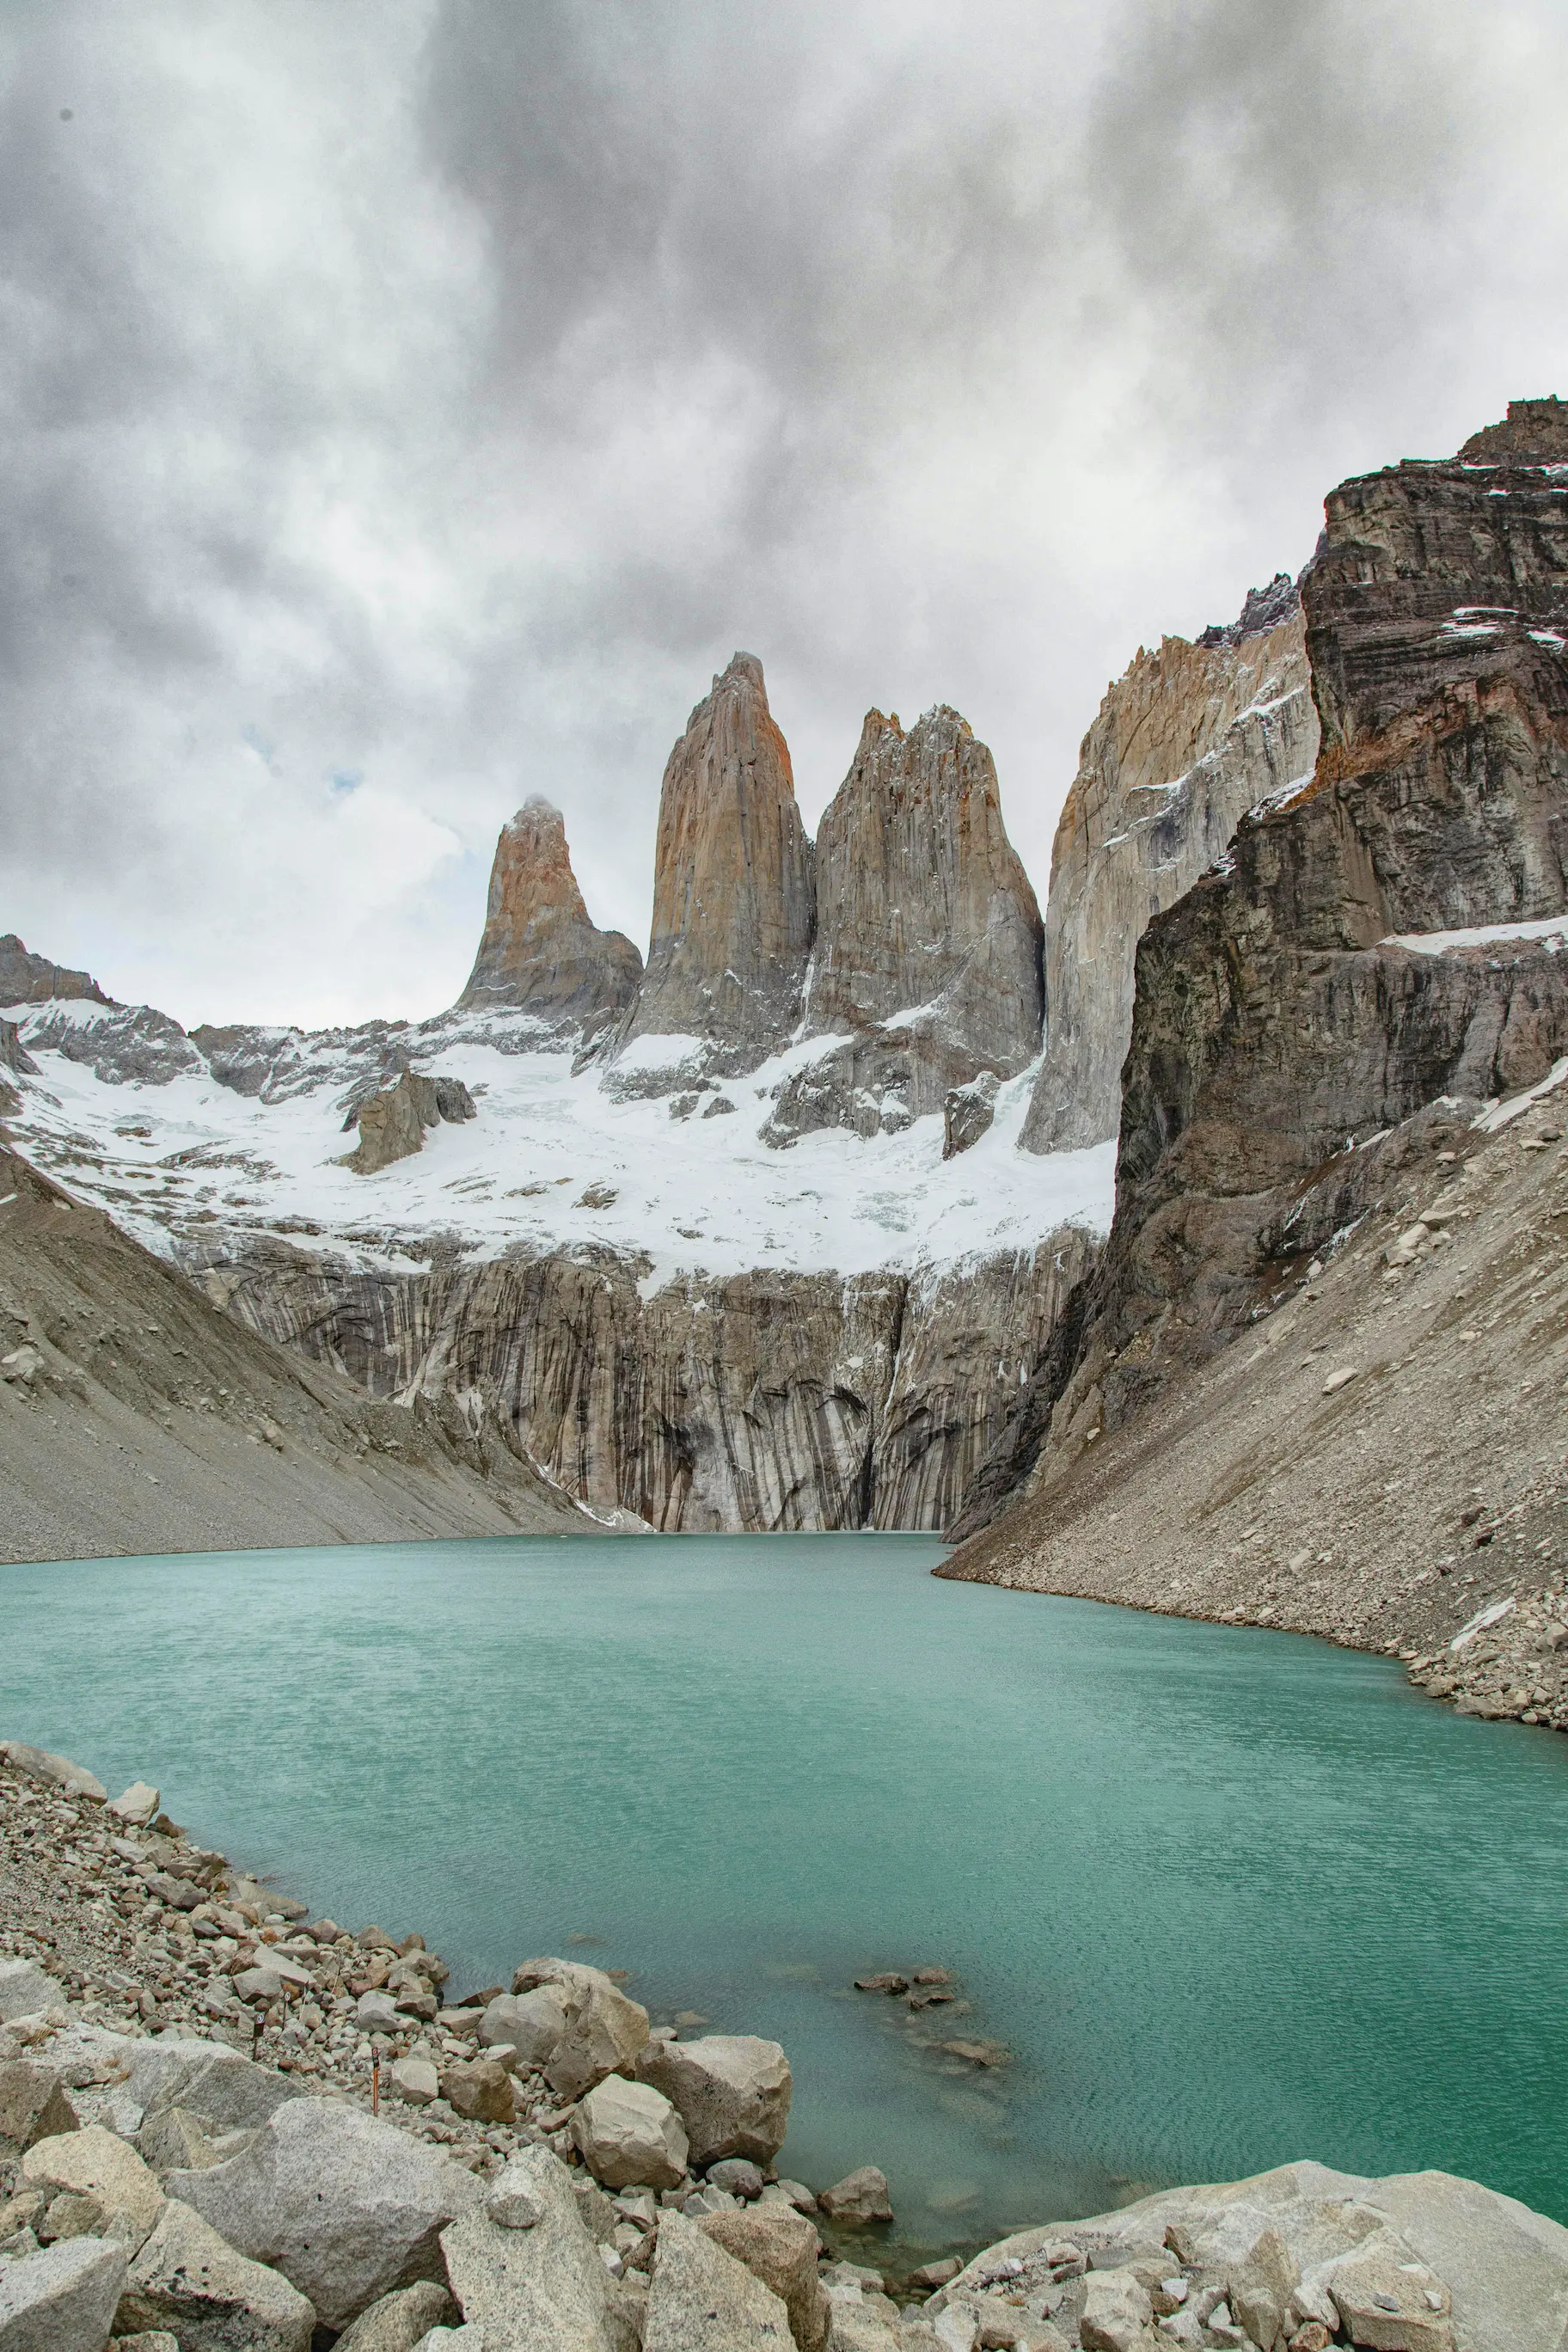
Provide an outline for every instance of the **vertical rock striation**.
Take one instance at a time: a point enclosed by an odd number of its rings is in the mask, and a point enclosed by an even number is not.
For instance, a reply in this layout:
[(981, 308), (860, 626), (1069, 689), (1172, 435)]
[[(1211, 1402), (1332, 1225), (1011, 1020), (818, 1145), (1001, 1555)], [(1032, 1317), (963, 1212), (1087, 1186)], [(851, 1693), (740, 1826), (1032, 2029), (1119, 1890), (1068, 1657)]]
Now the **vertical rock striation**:
[[(813, 853), (796, 805), (788, 748), (769, 710), (761, 662), (738, 652), (690, 717), (665, 770), (657, 840), (654, 908), (647, 965), (636, 998), (614, 1041), (616, 1062), (639, 1040), (699, 1039), (703, 1067), (730, 1076), (752, 1068), (788, 1036), (799, 1020), (802, 986), (814, 929)], [(650, 1046), (611, 1079), (622, 1085), (654, 1068), (658, 1051)], [(667, 1057), (671, 1063), (692, 1058), (677, 1049)]]
[(1517, 929), (1568, 910), (1568, 490), (1557, 403), (1528, 403), (1454, 461), (1406, 464), (1345, 483), (1326, 500), (1326, 532), (1303, 583), (1307, 640), (1322, 740), (1311, 782), (1238, 825), (1230, 858), (1151, 925), (1139, 949), (1132, 1035), (1124, 1076), (1115, 1223), (1099, 1267), (1065, 1310), (1041, 1373), (977, 1488), (971, 1523), (979, 1524), (1025, 1481), (1067, 1475), (1075, 1444), (1130, 1417), (1173, 1361), (1201, 1360), (1283, 1295), (1306, 1258), (1363, 1211), (1384, 1157), (1355, 1144), (1411, 1121), (1411, 1149), (1427, 1149), (1477, 1101), (1533, 1085), (1568, 1048), (1568, 968), (1551, 942)]
[(1023, 1382), (1036, 1370), (1059, 1307), (1093, 1257), (1092, 1236), (1067, 1227), (1039, 1248), (912, 1276), (889, 1269), (851, 1277), (763, 1270), (727, 1278), (683, 1277), (643, 1297), (637, 1265), (616, 1257), (509, 1259), (415, 1275), (355, 1268), (273, 1244), (220, 1270), (230, 1310), (250, 1328), (345, 1371), (378, 1398), (426, 1397), (476, 1416), (500, 1412), (526, 1454), (570, 1495), (605, 1517), (627, 1509), (660, 1529), (940, 1528), (961, 1508)]
[(502, 1007), (531, 1014), (541, 1024), (542, 1041), (585, 1043), (630, 1006), (642, 973), (642, 958), (634, 944), (620, 932), (598, 930), (590, 919), (572, 867), (561, 812), (541, 795), (533, 795), (500, 831), (491, 873), (485, 927), (472, 973), (458, 1003), (458, 1012)]
[(1223, 855), (1243, 814), (1312, 772), (1319, 740), (1299, 598), (1288, 576), (1251, 593), (1237, 624), (1205, 631), (1196, 644), (1167, 636), (1155, 653), (1141, 650), (1124, 676), (1109, 688), (1081, 749), (1079, 765), (1055, 835), (1045, 929), (1046, 1054), (1020, 1139), (1035, 1151), (1080, 1148), (1115, 1136), (1121, 1108), (1121, 1073), (1131, 1030), (1134, 962), (1138, 941), (1152, 918), (1175, 902)]
[(961, 715), (943, 705), (927, 712), (907, 735), (895, 717), (870, 710), (849, 772), (823, 817), (816, 838), (817, 918), (805, 1009), (805, 1034), (849, 1038), (787, 1083), (768, 1126), (768, 1139), (779, 1143), (818, 1126), (845, 1125), (870, 1133), (942, 1108), (947, 1095), (987, 1072), (1005, 1078), (1026, 1067), (1039, 1048), (1042, 922), (1033, 889), (1005, 830), (994, 761)]

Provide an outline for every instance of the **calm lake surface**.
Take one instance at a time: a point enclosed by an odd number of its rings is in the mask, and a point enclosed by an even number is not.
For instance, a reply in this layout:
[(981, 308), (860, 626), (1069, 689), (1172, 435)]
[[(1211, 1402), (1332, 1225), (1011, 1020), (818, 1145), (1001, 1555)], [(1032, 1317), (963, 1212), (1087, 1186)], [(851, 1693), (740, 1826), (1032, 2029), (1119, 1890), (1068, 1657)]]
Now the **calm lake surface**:
[[(73, 1755), (115, 1789), (144, 1774), (191, 1832), (352, 1927), (418, 1927), (453, 1966), (452, 1993), (504, 1979), (521, 1958), (552, 1950), (627, 1969), (657, 2020), (684, 2009), (784, 2043), (797, 2084), (784, 2169), (819, 2184), (866, 2160), (889, 2172), (902, 2239), (922, 2246), (980, 2242), (1007, 2226), (1099, 2209), (1151, 2184), (1231, 2177), (1304, 2154), (1368, 2173), (1435, 2166), (1473, 2176), (1568, 2221), (1568, 1739), (1460, 1718), (1410, 1692), (1397, 1666), (1302, 1639), (933, 1580), (942, 1546), (925, 1538), (800, 1537), (492, 1540), (0, 1569), (0, 1732)], [(856, 1973), (930, 1963), (955, 1968), (973, 2009), (941, 2031), (1005, 2041), (1015, 2063), (986, 2075), (913, 2042), (903, 2005), (847, 1991)]]

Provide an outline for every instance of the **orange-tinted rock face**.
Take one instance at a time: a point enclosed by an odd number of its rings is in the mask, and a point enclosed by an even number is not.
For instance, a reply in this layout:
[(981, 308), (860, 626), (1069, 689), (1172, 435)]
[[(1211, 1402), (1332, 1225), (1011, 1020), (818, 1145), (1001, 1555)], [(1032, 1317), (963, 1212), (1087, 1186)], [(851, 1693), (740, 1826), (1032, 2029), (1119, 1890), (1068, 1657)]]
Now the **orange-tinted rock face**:
[(587, 1038), (621, 1013), (633, 998), (641, 971), (641, 958), (633, 943), (618, 932), (599, 930), (591, 921), (573, 871), (561, 813), (537, 794), (501, 829), (492, 869), (485, 928), (475, 967), (458, 1004), (464, 1010), (500, 1005), (532, 1013), (563, 1042)]
[(711, 1066), (734, 1072), (753, 1066), (791, 1032), (799, 1017), (801, 989), (814, 924), (813, 854), (796, 806), (788, 748), (768, 709), (761, 663), (739, 652), (692, 715), (664, 771), (657, 846), (654, 906), (648, 966), (618, 1045), (648, 1035), (694, 1036), (708, 1042)]

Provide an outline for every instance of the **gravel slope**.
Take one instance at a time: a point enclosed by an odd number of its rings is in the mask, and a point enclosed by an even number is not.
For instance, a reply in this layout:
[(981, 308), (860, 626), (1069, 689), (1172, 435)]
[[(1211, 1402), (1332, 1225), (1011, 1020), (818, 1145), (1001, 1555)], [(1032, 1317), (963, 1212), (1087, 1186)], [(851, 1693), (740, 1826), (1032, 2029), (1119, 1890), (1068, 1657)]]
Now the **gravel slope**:
[(93, 1208), (71, 1201), (19, 1157), (0, 1148), (0, 1561), (515, 1533), (595, 1532), (595, 1525), (521, 1458), (492, 1412), (468, 1422), (455, 1406), (375, 1404), (344, 1378), (248, 1333)]
[[(1441, 1157), (1415, 1122), (1378, 1144), (1389, 1175), (1372, 1212), (1219, 1358), (1169, 1385), (1151, 1412), (1118, 1432), (1085, 1431), (1052, 1482), (956, 1551), (939, 1574), (1093, 1598), (1189, 1616), (1279, 1626), (1407, 1657), (1414, 1678), (1473, 1712), (1568, 1725), (1568, 1440), (1562, 1412), (1568, 1370), (1568, 1161), (1564, 1095), (1553, 1089), (1503, 1106)], [(1451, 1647), (1472, 1619), (1490, 1608), (1500, 1618)], [(1434, 1221), (1402, 1249), (1424, 1210)]]

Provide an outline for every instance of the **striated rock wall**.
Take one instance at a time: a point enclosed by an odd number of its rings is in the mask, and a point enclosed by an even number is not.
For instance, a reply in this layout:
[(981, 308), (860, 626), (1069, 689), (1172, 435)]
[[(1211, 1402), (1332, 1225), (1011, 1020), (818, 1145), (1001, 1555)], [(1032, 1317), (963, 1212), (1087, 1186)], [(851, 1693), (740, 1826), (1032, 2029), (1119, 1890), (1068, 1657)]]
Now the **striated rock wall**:
[(1410, 464), (1346, 483), (1328, 499), (1325, 538), (1302, 585), (1322, 746), (1310, 786), (1238, 826), (1229, 867), (1205, 878), (1151, 926), (1138, 951), (1136, 1007), (1124, 1081), (1115, 1223), (1101, 1263), (1065, 1312), (1041, 1373), (978, 1488), (971, 1517), (993, 1512), (1025, 1481), (1050, 1474), (1041, 1446), (1063, 1455), (1136, 1412), (1173, 1363), (1200, 1360), (1279, 1301), (1281, 1284), (1367, 1208), (1359, 1143), (1448, 1098), (1488, 1098), (1535, 1084), (1568, 1049), (1568, 971), (1548, 940), (1503, 936), (1447, 942), (1444, 934), (1530, 923), (1568, 909), (1568, 477), (1514, 454), (1504, 464)]
[(1220, 858), (1245, 813), (1312, 771), (1320, 735), (1306, 656), (1304, 619), (1288, 578), (1253, 593), (1238, 624), (1205, 632), (1199, 644), (1166, 637), (1156, 652), (1140, 652), (1123, 677), (1109, 688), (1087, 737), (1055, 837), (1045, 929), (1046, 1054), (1020, 1140), (1033, 1151), (1078, 1148), (1115, 1136), (1121, 1109), (1121, 1073), (1131, 1030), (1135, 952), (1145, 928)]
[(773, 1272), (680, 1279), (643, 1298), (637, 1267), (605, 1251), (595, 1259), (509, 1259), (417, 1276), (357, 1270), (278, 1248), (217, 1272), (233, 1312), (256, 1330), (339, 1368), (376, 1396), (493, 1400), (529, 1455), (571, 1495), (604, 1515), (625, 1509), (663, 1529), (936, 1528), (948, 1523), (1001, 1432), (1012, 1400), (1037, 1365), (1058, 1308), (1093, 1257), (1092, 1238), (1068, 1228), (1042, 1248), (917, 1277), (885, 1271), (853, 1277)]
[(816, 929), (805, 989), (805, 1034), (851, 1037), (787, 1083), (768, 1126), (767, 1139), (780, 1143), (824, 1125), (845, 1125), (869, 1134), (943, 1107), (946, 1095), (987, 1069), (1001, 1078), (1017, 1074), (1039, 1050), (1042, 922), (1033, 889), (1005, 830), (993, 757), (959, 713), (944, 706), (930, 710), (907, 735), (895, 717), (869, 711), (849, 773), (823, 816), (816, 838)]
[(761, 662), (739, 652), (693, 711), (665, 770), (657, 840), (654, 906), (647, 965), (632, 1007), (616, 1036), (616, 1055), (643, 1037), (672, 1036), (704, 1040), (707, 1067), (731, 1075), (753, 1067), (795, 1027), (815, 913), (812, 850), (796, 805), (788, 747), (769, 711)]
[(472, 973), (458, 1003), (458, 1012), (502, 1005), (533, 1014), (549, 1038), (582, 1043), (625, 1012), (634, 997), (643, 970), (640, 952), (622, 933), (599, 930), (590, 919), (571, 865), (562, 813), (542, 796), (534, 794), (500, 831), (492, 868), (485, 927)]

